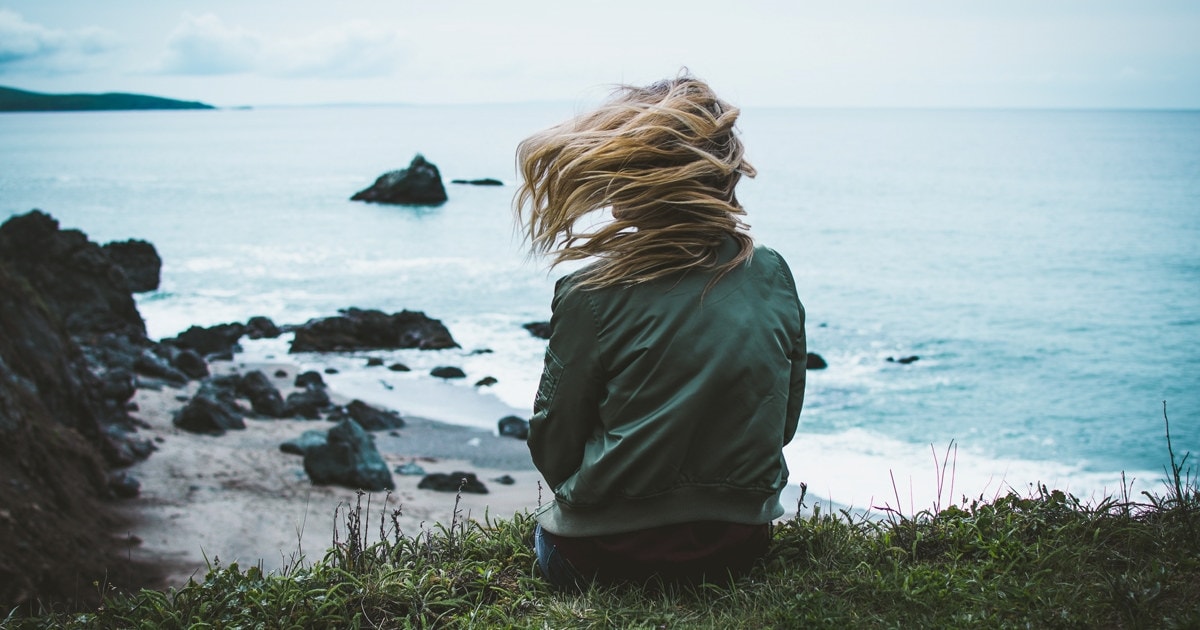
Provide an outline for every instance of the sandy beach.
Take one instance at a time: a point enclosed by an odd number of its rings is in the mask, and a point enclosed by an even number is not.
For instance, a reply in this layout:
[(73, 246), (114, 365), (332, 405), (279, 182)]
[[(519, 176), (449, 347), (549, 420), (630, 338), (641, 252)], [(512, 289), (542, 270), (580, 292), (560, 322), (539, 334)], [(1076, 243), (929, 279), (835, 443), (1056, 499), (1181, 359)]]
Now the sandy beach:
[[(246, 419), (247, 428), (217, 437), (188, 433), (173, 426), (173, 416), (199, 385), (192, 383), (186, 388), (139, 389), (134, 399), (139, 409), (132, 414), (147, 425), (140, 432), (155, 441), (158, 451), (128, 470), (142, 483), (140, 495), (121, 504), (119, 510), (129, 520), (128, 532), (117, 532), (139, 543), (129, 546), (131, 558), (167, 569), (163, 587), (180, 586), (190, 578), (202, 580), (209, 563), (259, 565), (268, 571), (321, 558), (336, 539), (345, 540), (343, 510), (359, 501), (355, 490), (333, 486), (313, 486), (303, 469), (303, 457), (282, 452), (279, 445), (309, 430), (326, 430), (334, 425), (324, 420)], [(473, 472), (487, 487), (489, 494), (463, 494), (458, 507), (463, 518), (509, 518), (515, 513), (536, 508), (540, 493), (548, 501), (549, 490), (539, 490), (540, 474), (534, 469), (524, 442), (484, 430), (405, 415), (405, 428), (374, 433), (376, 445), (391, 469), (414, 462), (428, 473)], [(378, 537), (380, 515), (399, 509), (401, 530), (410, 535), (452, 520), (456, 494), (416, 488), (422, 476), (394, 474), (395, 490), (362, 496), (363, 504), (370, 502), (370, 536)], [(211, 365), (214, 374), (262, 369), (285, 396), (292, 390), (297, 367), (290, 364), (254, 365), (222, 362)], [(448, 410), (461, 406), (449, 395), (443, 403)], [(457, 398), (472, 397), (472, 392), (457, 389)], [(335, 404), (350, 402), (331, 391)], [(496, 481), (505, 475), (512, 479), (511, 485)]]

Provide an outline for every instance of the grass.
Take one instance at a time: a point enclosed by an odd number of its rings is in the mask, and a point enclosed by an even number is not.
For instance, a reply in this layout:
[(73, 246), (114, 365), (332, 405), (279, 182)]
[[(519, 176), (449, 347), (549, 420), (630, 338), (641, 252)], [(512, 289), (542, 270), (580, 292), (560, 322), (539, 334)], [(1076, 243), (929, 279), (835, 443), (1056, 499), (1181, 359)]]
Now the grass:
[[(108, 595), (100, 609), (83, 613), (51, 612), (0, 623), (23, 628), (362, 628), (449, 627), (583, 628), (880, 627), (1198, 628), (1200, 621), (1200, 491), (1186, 455), (1176, 460), (1167, 423), (1169, 468), (1163, 494), (1129, 495), (1128, 489), (1091, 505), (1045, 485), (987, 500), (981, 499), (907, 515), (886, 508), (882, 519), (818, 509), (775, 526), (772, 549), (756, 569), (730, 586), (631, 585), (593, 589), (583, 594), (558, 594), (539, 579), (532, 549), (533, 522), (528, 514), (480, 522), (455, 517), (450, 524), (410, 535), (400, 531), (393, 514), (375, 514), (361, 500), (339, 517), (346, 527), (324, 558), (306, 567), (300, 562), (278, 573), (264, 574), (258, 567), (212, 566), (204, 580), (173, 590)], [(379, 527), (381, 542), (366, 545), (366, 527)]]

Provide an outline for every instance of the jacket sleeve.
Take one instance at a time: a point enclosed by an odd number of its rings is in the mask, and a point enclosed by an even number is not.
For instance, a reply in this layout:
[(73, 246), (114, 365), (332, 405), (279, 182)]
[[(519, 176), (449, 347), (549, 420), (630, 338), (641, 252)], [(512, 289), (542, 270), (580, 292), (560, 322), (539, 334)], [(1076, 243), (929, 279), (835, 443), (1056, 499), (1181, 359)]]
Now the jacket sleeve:
[(787, 415), (784, 434), (784, 444), (788, 444), (792, 440), (797, 429), (803, 405), (806, 383), (807, 357), (807, 349), (804, 325), (804, 312), (802, 304), (800, 310), (800, 332), (794, 343), (791, 360), (791, 369), (790, 386), (787, 407)]
[(807, 357), (807, 345), (805, 329), (805, 310), (798, 296), (794, 278), (789, 267), (784, 259), (776, 252), (786, 283), (786, 289), (795, 301), (799, 319), (799, 327), (789, 354), (791, 365), (790, 383), (784, 431), (784, 444), (790, 443), (797, 429), (803, 405), (806, 383)]
[(534, 463), (552, 489), (556, 489), (580, 468), (586, 441), (600, 425), (599, 414), (600, 397), (604, 386), (600, 364), (595, 319), (586, 299), (579, 290), (571, 291), (568, 281), (559, 280), (552, 305), (551, 334), (545, 358), (545, 365), (534, 404), (534, 414), (531, 418), (528, 445)]

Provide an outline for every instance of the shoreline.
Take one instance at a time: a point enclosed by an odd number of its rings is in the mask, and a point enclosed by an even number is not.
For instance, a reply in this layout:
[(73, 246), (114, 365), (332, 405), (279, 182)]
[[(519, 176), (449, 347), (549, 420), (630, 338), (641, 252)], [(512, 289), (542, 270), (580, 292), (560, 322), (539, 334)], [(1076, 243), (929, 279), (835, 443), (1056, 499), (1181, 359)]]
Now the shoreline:
[[(308, 563), (320, 559), (336, 540), (345, 540), (344, 512), (358, 501), (357, 491), (343, 487), (313, 485), (304, 471), (303, 457), (279, 451), (280, 444), (310, 430), (326, 430), (334, 425), (326, 420), (262, 419), (246, 417), (246, 429), (216, 437), (185, 432), (173, 425), (173, 415), (198, 386), (194, 381), (184, 388), (138, 389), (134, 399), (139, 409), (130, 413), (144, 423), (139, 433), (155, 442), (157, 449), (150, 457), (125, 470), (142, 484), (139, 496), (115, 504), (116, 512), (129, 524), (113, 534), (119, 539), (131, 542), (124, 554), (143, 565), (160, 567), (163, 573), (156, 588), (180, 587), (190, 579), (202, 580), (209, 564), (259, 566), (265, 571), (278, 571), (299, 562)], [(405, 415), (405, 428), (372, 433), (379, 451), (391, 469), (414, 461), (428, 473), (473, 472), (487, 487), (489, 494), (462, 494), (457, 506), (462, 519), (506, 518), (538, 506), (539, 496), (550, 497), (530, 459), (525, 442), (485, 430)], [(401, 532), (409, 536), (439, 524), (453, 521), (456, 494), (416, 488), (423, 475), (393, 474), (395, 490), (364, 495), (363, 506), (370, 504), (369, 526), (364, 528), (371, 541), (379, 538), (379, 517), (396, 509)], [(263, 370), (286, 397), (300, 367), (289, 363), (242, 363), (234, 361), (209, 364), (214, 374)], [(330, 389), (335, 405), (350, 401)], [(494, 481), (506, 475), (512, 478), (510, 486)], [(441, 402), (447, 409), (456, 406), (452, 397)], [(273, 376), (278, 369), (287, 372), (285, 377)]]

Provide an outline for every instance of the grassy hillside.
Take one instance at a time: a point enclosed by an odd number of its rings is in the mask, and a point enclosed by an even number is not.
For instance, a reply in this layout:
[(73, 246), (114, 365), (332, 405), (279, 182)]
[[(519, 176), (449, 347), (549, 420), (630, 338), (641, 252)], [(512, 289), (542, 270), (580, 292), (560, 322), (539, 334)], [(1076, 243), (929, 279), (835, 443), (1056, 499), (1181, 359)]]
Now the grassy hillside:
[(92, 94), (45, 94), (4, 87), (0, 87), (0, 112), (57, 111), (133, 110), (215, 109), (210, 105), (193, 101), (183, 101), (145, 95), (118, 93)]
[[(109, 595), (101, 608), (80, 614), (46, 613), (34, 618), (9, 618), (14, 627), (121, 628), (391, 628), (414, 627), (489, 628), (846, 628), (873, 627), (1200, 628), (1200, 491), (1190, 470), (1172, 456), (1167, 496), (1112, 497), (1092, 506), (1044, 485), (1021, 497), (1016, 493), (908, 515), (885, 511), (881, 519), (817, 511), (776, 526), (770, 554), (748, 575), (729, 585), (680, 586), (651, 584), (596, 588), (581, 594), (556, 593), (539, 579), (531, 546), (532, 519), (526, 514), (492, 522), (459, 522), (409, 536), (390, 527), (387, 514), (370, 514), (361, 504), (344, 515), (344, 533), (323, 559), (309, 564), (301, 561), (279, 574), (264, 574), (259, 568), (213, 565), (204, 580), (173, 591)], [(391, 529), (383, 542), (368, 546), (361, 543), (364, 529)]]

